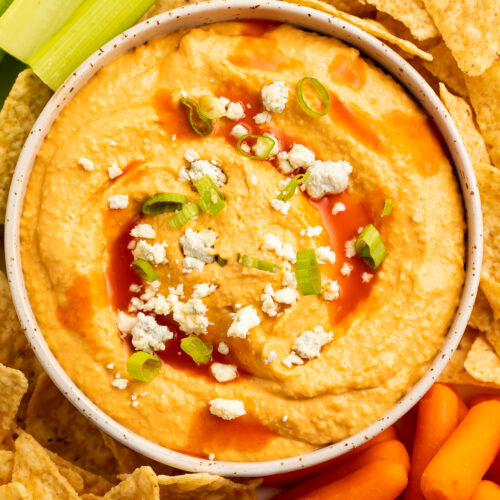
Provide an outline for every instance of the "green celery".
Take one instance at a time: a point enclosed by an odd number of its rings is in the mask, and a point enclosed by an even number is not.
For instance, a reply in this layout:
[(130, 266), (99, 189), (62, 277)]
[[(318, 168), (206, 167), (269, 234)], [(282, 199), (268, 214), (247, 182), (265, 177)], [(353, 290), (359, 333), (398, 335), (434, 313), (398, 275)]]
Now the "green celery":
[(61, 28), (75, 10), (85, 0), (15, 0), (0, 19), (0, 48), (22, 61), (26, 62), (43, 44)]
[(105, 43), (131, 26), (151, 7), (155, 0), (85, 0), (72, 15), (61, 29), (36, 52), (27, 62), (35, 72), (51, 89), (56, 90), (75, 69), (89, 56)]

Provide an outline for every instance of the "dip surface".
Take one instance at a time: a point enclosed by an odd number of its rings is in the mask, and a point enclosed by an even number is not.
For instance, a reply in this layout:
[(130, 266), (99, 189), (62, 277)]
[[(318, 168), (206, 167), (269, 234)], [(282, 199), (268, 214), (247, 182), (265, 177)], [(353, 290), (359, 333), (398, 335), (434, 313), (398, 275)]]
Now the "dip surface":
[[(390, 76), (337, 40), (283, 25), (244, 22), (217, 24), (158, 38), (107, 65), (72, 99), (55, 122), (38, 155), (28, 186), (21, 225), (22, 261), (29, 298), (43, 334), (62, 367), (89, 398), (114, 419), (159, 445), (198, 456), (237, 461), (265, 460), (296, 455), (351, 435), (380, 418), (422, 375), (439, 348), (456, 309), (464, 277), (464, 225), (461, 198), (450, 162), (428, 118)], [(277, 159), (255, 160), (238, 153), (234, 128), (238, 123), (255, 135), (272, 134), (282, 151), (288, 152), (299, 143), (313, 152), (317, 163), (345, 161), (352, 167), (347, 189), (314, 201), (299, 187), (284, 210), (274, 201), (288, 180), (305, 168), (284, 176)], [(227, 181), (219, 186), (226, 205), (215, 217), (204, 211), (177, 229), (167, 223), (173, 213), (142, 215), (143, 202), (158, 193), (179, 193), (194, 203), (200, 196), (185, 177), (193, 167), (192, 152), (222, 171)], [(118, 328), (120, 310), (124, 318), (147, 316), (169, 329), (170, 338), (155, 353), (163, 362), (159, 373), (150, 384), (129, 377), (126, 362), (134, 350), (130, 332)], [(326, 301), (324, 294), (302, 296), (293, 284), (294, 256), (298, 250), (313, 249), (321, 258), (321, 246), (336, 254), (319, 260), (322, 279), (336, 281), (338, 297)], [(200, 137), (191, 128), (181, 99), (186, 96), (197, 102), (204, 96), (224, 97), (236, 105), (235, 116), (214, 119), (212, 134)], [(304, 77), (316, 77), (327, 89), (331, 100), (328, 114), (320, 118), (307, 114), (296, 99), (296, 85)], [(388, 252), (380, 267), (374, 271), (350, 250), (361, 229), (371, 223), (378, 229)], [(180, 348), (189, 319), (202, 326), (193, 334), (213, 346), (212, 361), (198, 365)], [(143, 241), (161, 253), (153, 267), (159, 278), (153, 286), (142, 280), (130, 266)], [(265, 111), (261, 89), (278, 81), (288, 88), (288, 99), (282, 112), (270, 112), (266, 123), (256, 124), (254, 116)], [(202, 259), (188, 267), (185, 240), (210, 229), (213, 239)], [(297, 356), (296, 340), (305, 332), (320, 332), (330, 335), (315, 356)], [(175, 314), (157, 314), (144, 304), (158, 295), (185, 305), (183, 322)], [(241, 402), (246, 414), (227, 421), (209, 410), (216, 399)], [(260, 322), (241, 335), (229, 335), (238, 312), (249, 306)], [(279, 266), (278, 272), (268, 272), (238, 263), (237, 254), (251, 256)], [(227, 382), (216, 381), (214, 363), (236, 367), (236, 374)], [(295, 290), (295, 299), (279, 301), (276, 292), (284, 288)], [(395, 200), (391, 215), (380, 217), (385, 199)], [(140, 224), (153, 228), (153, 238), (138, 230), (129, 235)], [(267, 307), (262, 304), (270, 284), (274, 295)], [(282, 252), (268, 243), (271, 234), (280, 243)], [(224, 267), (214, 261), (215, 255), (228, 261)], [(128, 196), (126, 207), (115, 195)], [(124, 208), (110, 208), (110, 198)]]

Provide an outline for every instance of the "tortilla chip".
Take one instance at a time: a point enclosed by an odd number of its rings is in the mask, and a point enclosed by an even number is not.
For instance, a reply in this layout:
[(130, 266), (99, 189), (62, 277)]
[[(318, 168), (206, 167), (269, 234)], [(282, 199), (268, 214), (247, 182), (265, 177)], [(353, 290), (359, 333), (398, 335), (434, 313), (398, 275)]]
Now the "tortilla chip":
[(102, 438), (106, 446), (110, 449), (118, 464), (121, 473), (131, 473), (139, 467), (142, 466), (150, 466), (156, 474), (163, 474), (168, 475), (172, 474), (175, 470), (174, 468), (160, 463), (146, 457), (128, 448), (101, 431)]
[(15, 482), (11, 483), (1, 486), (0, 487), (0, 498), (3, 500), (32, 500), (28, 492), (24, 486), (20, 483)]
[(0, 485), (2, 485), (10, 482), (12, 478), (12, 473), (14, 458), (14, 452), (7, 450), (0, 450)]
[(99, 495), (104, 495), (114, 485), (103, 477), (83, 469), (64, 459), (55, 453), (48, 450), (46, 450), (50, 458), (56, 465), (60, 473), (70, 481), (68, 475), (69, 475), (75, 479), (77, 474), (82, 480), (82, 487), (79, 491), (75, 486), (77, 479), (76, 479), (75, 484), (72, 484), (75, 489), (79, 494), (88, 493)]
[(219, 476), (202, 473), (204, 474), (187, 474), (176, 476), (158, 476), (158, 480), (160, 487), (161, 498), (171, 500), (211, 500), (216, 498), (222, 500), (256, 500), (255, 490), (262, 480), (250, 480), (245, 483), (240, 483), (229, 480)]
[(44, 372), (39, 378), (28, 406), (26, 425), (26, 431), (33, 435), (43, 446), (67, 460), (83, 468), (110, 479), (114, 477), (118, 470), (117, 463), (109, 449), (105, 445), (99, 431), (81, 414), (72, 405), (59, 391)]
[(479, 335), (475, 340), (466, 358), (464, 365), (467, 372), (477, 380), (495, 384), (500, 387), (500, 359), (483, 335)]
[(33, 437), (26, 433), (22, 433), (15, 442), (15, 453), (13, 473), (13, 482), (21, 482), (33, 499), (61, 499), (70, 500), (79, 498), (76, 492), (67, 480), (59, 472), (56, 466), (49, 457), (46, 451)]
[(20, 73), (0, 113), (0, 223), (4, 223), (5, 217), (6, 203), (11, 180), (20, 152), (28, 134), (52, 93), (50, 89), (35, 75), (30, 68)]
[(424, 4), (461, 70), (474, 77), (481, 74), (488, 69), (496, 58), (500, 47), (500, 3), (496, 0), (481, 0), (480, 2), (466, 1), (434, 0), (423, 0)]
[[(113, 488), (100, 499), (104, 500), (160, 500), (159, 486), (157, 476), (149, 466), (144, 466), (137, 469), (131, 474), (126, 476), (123, 481)], [(84, 494), (83, 498), (89, 500), (97, 497)]]
[(469, 325), (473, 328), (479, 330), (484, 333), (490, 330), (492, 326), (494, 320), (493, 316), (493, 312), (484, 294), (480, 288), (479, 288), (475, 303), (472, 312), (471, 316), (469, 320)]
[(6, 367), (0, 364), (0, 440), (1, 442), (14, 426), (16, 414), (23, 396), (26, 392), (28, 388), (28, 382), (23, 373), (18, 370)]
[[(477, 121), (489, 151), (493, 164), (500, 169), (500, 108), (499, 104), (500, 88), (500, 58), (484, 73), (478, 77), (466, 77), (466, 84), (469, 92), (471, 103), (475, 112)], [(500, 34), (500, 29), (497, 24), (496, 28)]]
[(432, 19), (424, 7), (422, 0), (399, 0), (396, 2), (393, 0), (362, 0), (374, 6), (380, 11), (390, 15), (395, 19), (403, 23), (410, 31), (413, 36), (419, 40), (424, 40), (439, 36), (439, 33)]
[(465, 146), (473, 164), (478, 162), (489, 163), (489, 156), (484, 141), (475, 124), (472, 110), (467, 102), (463, 99), (450, 93), (444, 84), (440, 84), (440, 96), (455, 123), (460, 134), (464, 142)]
[(426, 60), (432, 61), (432, 56), (419, 48), (414, 44), (406, 40), (404, 40), (394, 35), (381, 24), (372, 19), (363, 19), (339, 10), (334, 7), (319, 0), (282, 0), (291, 3), (297, 4), (315, 9), (326, 13), (350, 23), (375, 37), (379, 38), (395, 45), (411, 54), (416, 55)]
[(442, 42), (428, 49), (428, 52), (434, 57), (432, 62), (423, 61), (423, 66), (431, 73), (441, 81), (445, 83), (453, 92), (465, 98), (468, 98), (468, 93), (463, 73), (460, 70), (448, 47)]

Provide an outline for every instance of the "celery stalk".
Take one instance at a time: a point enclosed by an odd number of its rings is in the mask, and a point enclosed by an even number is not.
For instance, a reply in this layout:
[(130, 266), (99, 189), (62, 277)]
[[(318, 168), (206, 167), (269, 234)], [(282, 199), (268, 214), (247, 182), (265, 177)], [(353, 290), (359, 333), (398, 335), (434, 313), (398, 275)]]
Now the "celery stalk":
[(32, 54), (63, 26), (73, 12), (84, 0), (15, 0), (0, 18), (0, 48), (22, 61), (26, 62)]
[(155, 0), (85, 0), (68, 20), (66, 24), (29, 59), (28, 63), (43, 82), (55, 91), (73, 71), (90, 55), (105, 43), (131, 26), (151, 7)]
[(12, 2), (12, 0), (0, 0), (0, 16), (4, 13)]

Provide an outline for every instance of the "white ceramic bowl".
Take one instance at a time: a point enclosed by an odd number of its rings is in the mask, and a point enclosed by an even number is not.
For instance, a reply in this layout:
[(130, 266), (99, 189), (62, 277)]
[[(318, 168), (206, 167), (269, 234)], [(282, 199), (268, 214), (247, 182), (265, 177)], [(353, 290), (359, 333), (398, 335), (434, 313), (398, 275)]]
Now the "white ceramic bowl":
[[(478, 286), (482, 254), (482, 220), (477, 182), (463, 143), (451, 118), (438, 98), (419, 74), (392, 50), (378, 40), (346, 22), (312, 9), (274, 0), (258, 1), (244, 0), (215, 0), (173, 10), (137, 25), (108, 43), (80, 66), (50, 100), (34, 126), (24, 147), (15, 172), (9, 197), (5, 233), (5, 239), (8, 277), (18, 315), (36, 355), (50, 377), (75, 407), (101, 429), (125, 445), (153, 459), (184, 470), (215, 473), (227, 476), (265, 476), (305, 468), (336, 457), (362, 444), (392, 424), (411, 408), (425, 393), (438, 377), (457, 346), (470, 316)], [(153, 38), (165, 35), (183, 28), (195, 27), (203, 24), (237, 19), (266, 19), (284, 22), (335, 37), (356, 48), (379, 64), (408, 90), (432, 118), (448, 146), (462, 191), (468, 228), (466, 278), (460, 303), (443, 345), (424, 376), (390, 411), (363, 431), (342, 441), (298, 457), (263, 462), (241, 463), (203, 460), (166, 449), (137, 435), (109, 417), (81, 392), (63, 370), (48, 347), (31, 309), (24, 283), (20, 256), (19, 227), (25, 192), (36, 155), (50, 127), (64, 106), (97, 71), (116, 57)]]

